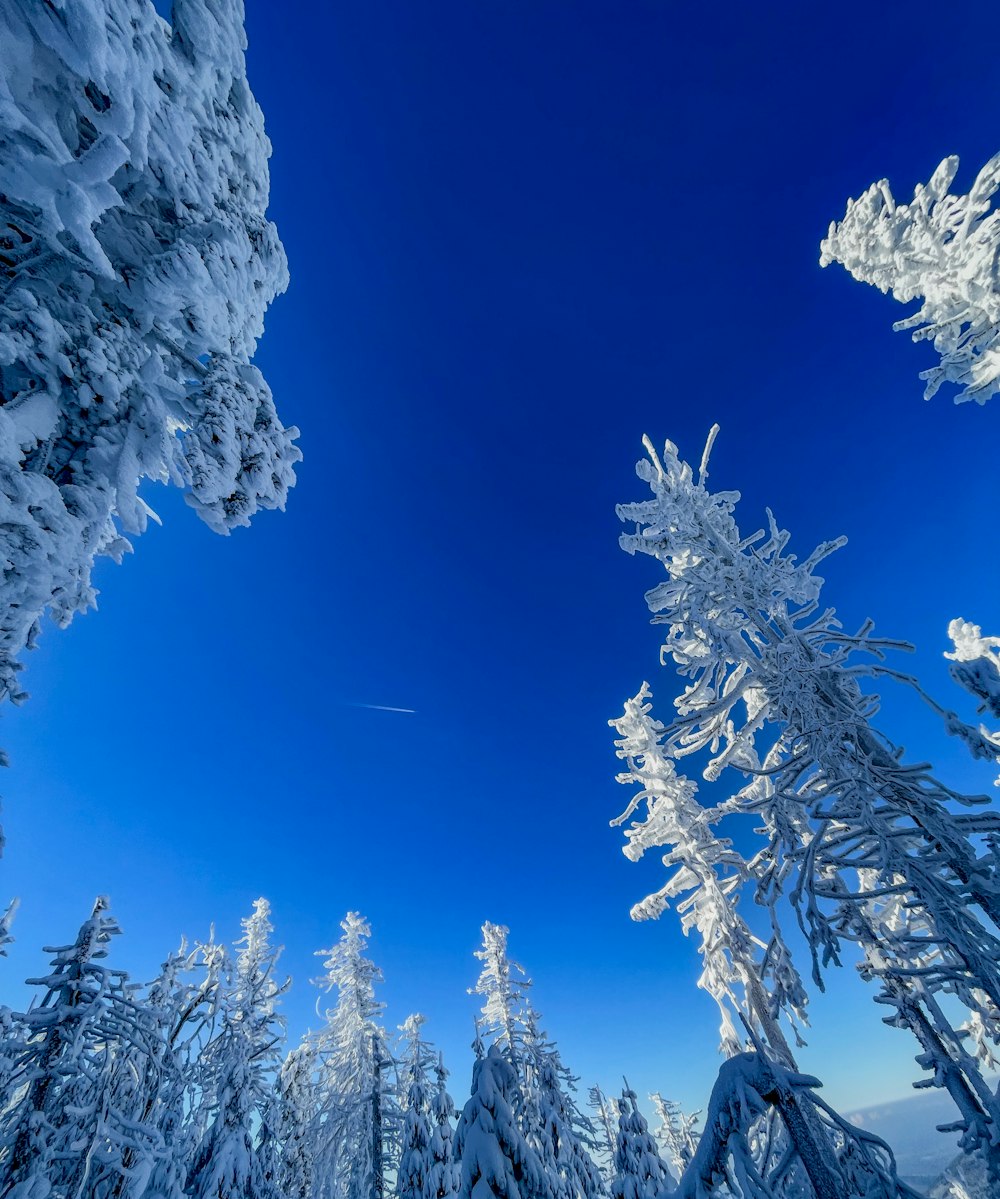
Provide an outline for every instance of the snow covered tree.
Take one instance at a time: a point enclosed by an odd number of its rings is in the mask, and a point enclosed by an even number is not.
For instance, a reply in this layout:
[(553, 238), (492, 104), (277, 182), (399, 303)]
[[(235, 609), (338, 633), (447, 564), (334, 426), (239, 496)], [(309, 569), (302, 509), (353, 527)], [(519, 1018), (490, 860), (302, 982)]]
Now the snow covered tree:
[(221, 1017), (224, 983), (230, 967), (227, 950), (212, 937), (189, 950), (183, 942), (180, 949), (167, 958), (158, 977), (151, 984), (145, 1001), (159, 1029), (156, 1040), (159, 1046), (147, 1101), (162, 1142), (156, 1157), (147, 1192), (158, 1199), (179, 1199), (184, 1193), (190, 1160), (211, 1121), (215, 1092), (209, 1048), (217, 1035)]
[(307, 1041), (289, 1053), (281, 1067), (271, 1122), (278, 1148), (278, 1164), (276, 1174), (277, 1193), (284, 1199), (310, 1199), (313, 1182), (313, 1139), (316, 1114), (316, 1102), (313, 1075), (315, 1067), (315, 1051), (313, 1045)]
[(523, 1199), (525, 1195), (545, 1194), (546, 1182), (541, 1164), (518, 1127), (510, 1099), (517, 1086), (516, 1075), (506, 1050), (494, 1043), (485, 1056), (474, 1063), (472, 1094), (463, 1111), (455, 1136), (455, 1152), (461, 1163), (460, 1199)]
[(12, 1068), (6, 1094), (7, 1106), (0, 1116), (0, 1195), (14, 1199), (67, 1199), (83, 1194), (99, 1199), (125, 1194), (140, 1195), (150, 1174), (157, 1145), (156, 1127), (141, 1117), (134, 1088), (123, 1085), (123, 1070), (135, 1065), (150, 1041), (151, 1026), (125, 975), (102, 964), (109, 941), (119, 930), (102, 895), (72, 945), (46, 951), (54, 954), (51, 973), (28, 981), (45, 989), (42, 1000), (14, 1018)]
[(383, 981), (381, 971), (364, 954), (371, 928), (360, 914), (350, 911), (342, 922), (343, 936), (334, 948), (317, 953), (324, 957), (325, 974), (316, 983), (325, 990), (337, 989), (337, 1005), (325, 1012), (325, 1025), (312, 1039), (319, 1060), (317, 1137), (314, 1176), (314, 1199), (370, 1199), (373, 1175), (378, 1168), (387, 1125), (390, 1131), (398, 1126), (398, 1113), (386, 1069), (393, 1064), (388, 1054), (386, 1034), (380, 1023), (384, 1005), (375, 998), (375, 986)]
[(588, 1149), (595, 1144), (594, 1131), (589, 1119), (581, 1112), (575, 1100), (577, 1080), (563, 1064), (558, 1049), (538, 1027), (538, 1015), (529, 1007), (527, 1012), (524, 1057), (527, 1075), (521, 1091), (526, 1097), (521, 1118), (521, 1127), (529, 1143), (537, 1151), (553, 1199), (594, 1199), (605, 1194), (605, 1186), (600, 1172)]
[(430, 1116), (430, 1104), (431, 1098), (428, 1071), (433, 1059), (429, 1046), (422, 1040), (420, 1032), (426, 1018), (418, 1013), (407, 1018), (401, 1028), (405, 1048), (401, 1060), (402, 1071), (400, 1081), (405, 1087), (402, 1104), (403, 1116), (403, 1131), (397, 1183), (398, 1199), (436, 1199), (436, 1181), (432, 1176), (433, 1171), (432, 1132)]
[(618, 1113), (616, 1109), (616, 1101), (605, 1096), (600, 1086), (595, 1084), (588, 1089), (588, 1105), (594, 1113), (594, 1119), (598, 1132), (598, 1146), (597, 1159), (606, 1188), (609, 1189), (615, 1173), (614, 1160)]
[(266, 307), (288, 282), (284, 254), (274, 226), (267, 220), (269, 143), (245, 74), (242, 2), (174, 0), (172, 28), (141, 0), (91, 0), (39, 5), (7, 0), (0, 4), (0, 471), (0, 553), (6, 573), (0, 604), (0, 697), (25, 698), (17, 681), (18, 655), (35, 640), (45, 610), (61, 626), (96, 602), (90, 574), (96, 556), (121, 557), (154, 514), (138, 493), (142, 479), (180, 484), (201, 518), (218, 533), (246, 523), (258, 508), (283, 507), (298, 454), (295, 429), (281, 427), (266, 381), (251, 363)]
[(674, 1185), (668, 1169), (659, 1154), (654, 1140), (649, 1132), (647, 1122), (639, 1110), (636, 1095), (626, 1084), (619, 1106), (619, 1124), (615, 1153), (615, 1175), (610, 1191), (611, 1199), (657, 1199), (673, 1191)]
[(435, 1071), (437, 1086), (432, 1102), (432, 1109), (435, 1125), (431, 1141), (431, 1164), (429, 1176), (428, 1195), (433, 1199), (449, 1199), (458, 1193), (460, 1182), (460, 1168), (454, 1157), (452, 1119), (455, 1114), (454, 1103), (447, 1089), (448, 1072), (443, 1064), (443, 1056), (439, 1055)]
[(949, 191), (960, 165), (956, 155), (942, 160), (927, 185), (917, 185), (912, 202), (897, 205), (886, 179), (874, 184), (856, 200), (849, 200), (843, 220), (832, 223), (821, 248), (820, 265), (840, 262), (856, 279), (876, 286), (904, 304), (918, 298), (924, 301), (917, 312), (893, 325), (895, 330), (913, 330), (913, 340), (932, 340), (941, 363), (919, 375), (926, 383), (925, 398), (930, 399), (945, 381), (960, 386), (955, 403), (972, 400), (982, 405), (1000, 389), (1000, 267), (1000, 214), (993, 207), (993, 198), (1000, 184), (1000, 154), (982, 168), (967, 195), (954, 195)]
[(287, 984), (280, 984), (273, 978), (280, 949), (270, 945), (270, 906), (263, 897), (255, 901), (253, 914), (242, 922), (244, 936), (235, 944), (239, 950), (231, 989), (223, 996), (220, 1033), (207, 1049), (214, 1086), (214, 1118), (205, 1132), (191, 1162), (186, 1191), (194, 1199), (277, 1199), (277, 1193), (266, 1177), (260, 1154), (255, 1150), (254, 1137), (266, 1109), (272, 1077), (277, 1070), (284, 1023), (274, 1007)]
[[(746, 864), (759, 901), (772, 916), (781, 897), (790, 899), (810, 947), (817, 982), (827, 964), (839, 962), (845, 942), (860, 949), (862, 975), (879, 983), (878, 1001), (891, 1009), (887, 1022), (911, 1030), (921, 1045), (920, 1063), (956, 1100), (966, 1149), (990, 1145), (1000, 1120), (998, 1101), (938, 997), (946, 992), (986, 1027), (996, 1043), (1000, 909), (995, 836), (1000, 824), (995, 812), (954, 812), (953, 804), (979, 805), (985, 798), (959, 795), (933, 778), (926, 766), (910, 767), (872, 723), (878, 700), (859, 685), (867, 678), (915, 682), (885, 664), (885, 653), (899, 644), (874, 638), (868, 623), (856, 634), (845, 634), (831, 610), (819, 608), (821, 582), (813, 568), (842, 541), (826, 543), (801, 563), (784, 552), (789, 538), (768, 514), (769, 532), (743, 538), (732, 515), (739, 494), (707, 490), (707, 448), (698, 479), (669, 442), (661, 459), (647, 441), (650, 458), (637, 469), (652, 491), (651, 501), (619, 507), (619, 516), (637, 527), (622, 537), (622, 547), (660, 560), (668, 577), (646, 595), (655, 622), (669, 626), (663, 652), (687, 680), (671, 723), (653, 731), (664, 756), (675, 761), (705, 749), (711, 755), (703, 774), (714, 782), (728, 766), (750, 780), (707, 818), (714, 824), (729, 814), (753, 813), (762, 823), (768, 844)], [(933, 703), (951, 732), (978, 748), (983, 736)], [(773, 939), (783, 971), (791, 960), (777, 926)], [(987, 853), (976, 847), (985, 835)]]
[(557, 1199), (589, 1199), (604, 1192), (601, 1174), (587, 1150), (594, 1140), (593, 1128), (574, 1100), (576, 1079), (564, 1065), (556, 1047), (539, 1027), (540, 1019), (526, 995), (532, 984), (521, 965), (510, 958), (507, 951), (508, 928), (487, 921), (482, 927), (483, 947), (475, 955), (484, 963), (479, 980), (470, 993), (483, 995), (482, 1028), (490, 1039), (506, 1053), (515, 1071), (515, 1087), (510, 1097), (519, 1128), (541, 1162), (548, 1192)]
[(656, 1140), (663, 1149), (676, 1177), (680, 1179), (693, 1157), (697, 1146), (698, 1136), (694, 1131), (699, 1113), (685, 1113), (676, 1101), (665, 1099), (658, 1091), (649, 1095), (660, 1122), (654, 1134)]
[(505, 1049), (512, 1061), (517, 1062), (521, 1055), (524, 1032), (524, 1017), (527, 1003), (526, 994), (531, 985), (522, 966), (507, 955), (508, 927), (487, 921), (482, 927), (483, 946), (474, 954), (483, 964), (479, 979), (469, 993), (482, 995), (484, 999), (482, 1010), (483, 1021), (481, 1030), (494, 1043)]

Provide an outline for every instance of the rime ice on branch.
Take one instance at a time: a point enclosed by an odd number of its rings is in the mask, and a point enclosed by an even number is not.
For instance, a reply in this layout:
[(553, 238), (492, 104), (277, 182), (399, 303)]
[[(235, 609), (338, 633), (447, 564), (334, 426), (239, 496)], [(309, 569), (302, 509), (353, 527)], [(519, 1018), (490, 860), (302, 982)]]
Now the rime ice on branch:
[(926, 381), (925, 398), (930, 399), (946, 380), (961, 387), (954, 402), (973, 400), (982, 405), (1000, 389), (1000, 289), (998, 285), (998, 254), (1000, 250), (1000, 214), (991, 206), (1000, 181), (1000, 154), (986, 163), (967, 194), (954, 195), (949, 192), (960, 162), (954, 155), (942, 161), (927, 184), (917, 186), (910, 204), (897, 204), (885, 179), (873, 184), (859, 199), (849, 201), (844, 219), (832, 224), (821, 246), (820, 265), (839, 262), (857, 279), (874, 285), (904, 304), (919, 298), (924, 302), (916, 313), (894, 324), (894, 330), (913, 330), (913, 340), (931, 340), (941, 357), (940, 365), (919, 374)]
[(143, 478), (184, 486), (191, 506), (218, 533), (246, 523), (259, 508), (281, 508), (294, 478), (297, 430), (281, 426), (267, 384), (251, 362), (268, 304), (288, 283), (284, 254), (273, 224), (267, 220), (269, 143), (245, 74), (242, 2), (175, 0), (171, 27), (143, 0), (90, 0), (45, 4), (0, 0), (0, 555), (5, 569), (0, 601), (0, 693), (21, 700), (17, 657), (33, 640), (46, 609), (59, 626), (95, 603), (91, 566), (100, 554), (119, 560), (153, 514), (137, 491)]
[[(636, 530), (621, 537), (622, 548), (657, 558), (668, 577), (646, 594), (655, 621), (669, 628), (662, 653), (685, 680), (671, 723), (650, 723), (642, 692), (619, 725), (621, 754), (631, 765), (622, 781), (639, 782), (648, 813), (627, 831), (634, 850), (667, 844), (667, 863), (680, 871), (652, 903), (662, 909), (667, 898), (693, 888), (706, 916), (701, 934), (726, 949), (714, 962), (740, 987), (753, 980), (719, 939), (740, 929), (733, 917), (709, 920), (722, 901), (734, 901), (741, 867), (713, 848), (704, 830), (732, 814), (753, 814), (767, 841), (744, 867), (759, 902), (772, 919), (772, 937), (757, 977), (767, 979), (765, 961), (781, 972), (769, 981), (774, 1016), (795, 991), (791, 954), (774, 918), (780, 903), (790, 902), (810, 947), (814, 981), (852, 945), (861, 954), (861, 976), (876, 983), (888, 1024), (911, 1030), (921, 1046), (918, 1062), (956, 1101), (964, 1147), (985, 1149), (1000, 1170), (1000, 1101), (981, 1073), (1000, 1037), (1000, 895), (997, 854), (1000, 819), (995, 812), (954, 810), (987, 801), (955, 793), (933, 777), (925, 764), (909, 765), (873, 724), (879, 701), (860, 684), (890, 677), (918, 689), (915, 681), (886, 664), (886, 653), (902, 645), (872, 638), (870, 624), (845, 634), (831, 609), (822, 609), (815, 566), (842, 541), (826, 543), (801, 563), (785, 551), (789, 538), (768, 512), (768, 529), (743, 538), (733, 516), (739, 493), (708, 491), (705, 453), (698, 478), (669, 441), (661, 458), (647, 441), (649, 457), (636, 468), (653, 497), (617, 510)], [(700, 816), (692, 785), (665, 767), (702, 750), (709, 756), (702, 775), (714, 782), (728, 769), (746, 779), (728, 800)], [(944, 720), (975, 752), (982, 749), (982, 735), (928, 699)], [(759, 1006), (748, 997), (747, 1017), (770, 1040)], [(685, 921), (700, 922), (699, 908), (686, 900)], [(956, 1026), (953, 1013), (964, 1006), (967, 1023)]]

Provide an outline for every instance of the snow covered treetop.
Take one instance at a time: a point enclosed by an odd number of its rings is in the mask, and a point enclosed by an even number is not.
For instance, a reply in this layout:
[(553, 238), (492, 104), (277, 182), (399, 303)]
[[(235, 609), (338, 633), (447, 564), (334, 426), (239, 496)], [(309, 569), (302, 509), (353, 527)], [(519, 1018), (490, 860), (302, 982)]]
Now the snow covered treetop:
[(251, 363), (268, 303), (287, 286), (286, 260), (274, 226), (267, 218), (269, 143), (245, 74), (242, 0), (175, 0), (170, 27), (147, 0), (0, 0), (0, 558), (6, 565), (0, 600), (0, 690), (18, 698), (16, 656), (31, 640), (46, 608), (60, 625), (95, 603), (89, 575), (96, 555), (120, 558), (152, 513), (137, 491), (143, 478), (185, 486), (189, 504), (218, 533), (246, 524), (259, 508), (282, 508), (295, 474), (297, 429), (282, 427), (265, 380)]
[(924, 302), (917, 312), (893, 325), (896, 330), (913, 330), (913, 340), (932, 340), (942, 363), (919, 376), (926, 381), (925, 398), (931, 398), (945, 380), (961, 386), (955, 402), (971, 400), (983, 404), (1000, 389), (1000, 294), (997, 262), (1000, 245), (1000, 214), (993, 207), (993, 198), (1000, 184), (1000, 158), (998, 154), (981, 169), (968, 194), (954, 195), (949, 192), (960, 162), (955, 155), (942, 161), (927, 184), (916, 186), (912, 203), (897, 204), (885, 179), (874, 184), (856, 200), (849, 200), (844, 218), (832, 224), (821, 246), (820, 265), (840, 262), (856, 279), (876, 286), (904, 304), (918, 298)]

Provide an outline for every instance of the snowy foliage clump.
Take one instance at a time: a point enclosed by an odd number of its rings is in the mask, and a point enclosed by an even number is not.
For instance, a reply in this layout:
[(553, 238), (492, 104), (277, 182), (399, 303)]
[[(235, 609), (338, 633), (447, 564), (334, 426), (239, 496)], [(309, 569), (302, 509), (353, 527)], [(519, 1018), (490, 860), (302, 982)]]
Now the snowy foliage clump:
[[(964, 1148), (983, 1148), (1000, 1167), (1000, 1101), (982, 1074), (1000, 1037), (1000, 892), (996, 812), (980, 810), (986, 798), (960, 795), (936, 780), (925, 766), (910, 766), (873, 724), (879, 702), (860, 684), (886, 677), (917, 685), (885, 662), (895, 643), (873, 638), (870, 623), (849, 634), (820, 602), (821, 582), (814, 567), (842, 541), (827, 542), (802, 562), (786, 552), (789, 537), (768, 513), (768, 530), (743, 537), (733, 516), (739, 494), (708, 490), (706, 454), (697, 478), (670, 442), (659, 456), (648, 442), (649, 458), (637, 467), (653, 498), (619, 508), (620, 517), (635, 527), (620, 540), (627, 552), (648, 554), (661, 563), (667, 577), (646, 595), (655, 622), (668, 628), (662, 654), (685, 680), (670, 723), (652, 722), (645, 688), (617, 722), (619, 751), (630, 767), (621, 780), (642, 787), (625, 816), (644, 803), (645, 815), (627, 830), (629, 855), (666, 845), (672, 880), (634, 914), (656, 915), (677, 895), (684, 926), (699, 929), (706, 963), (704, 983), (724, 1005), (742, 990), (741, 1019), (789, 1069), (795, 1066), (776, 1021), (781, 1012), (800, 1016), (806, 997), (777, 917), (781, 906), (789, 903), (809, 946), (815, 982), (851, 948), (859, 953), (861, 977), (876, 983), (887, 1022), (916, 1036), (929, 1085), (945, 1087), (956, 1103)], [(694, 785), (677, 772), (677, 762), (704, 752), (703, 778), (740, 777), (728, 800), (704, 811), (694, 800)], [(728, 817), (752, 815), (766, 840), (755, 855), (741, 862), (708, 831)], [(769, 938), (750, 939), (733, 908), (744, 881), (771, 922)], [(982, 733), (933, 703), (948, 728), (980, 756), (996, 757)]]
[(499, 1044), (493, 1044), (485, 1056), (476, 1061), (474, 1068), (472, 1094), (464, 1109), (456, 1130), (455, 1147), (461, 1162), (461, 1177), (459, 1193), (461, 1199), (524, 1199), (529, 1195), (545, 1194), (546, 1179), (540, 1162), (519, 1128), (512, 1105), (517, 1079), (508, 1055)]
[[(979, 626), (956, 618), (949, 624), (948, 633), (954, 649), (944, 655), (951, 661), (950, 672), (954, 680), (978, 701), (978, 710), (1000, 721), (1000, 638), (983, 636)], [(979, 756), (989, 759), (1000, 759), (1000, 734), (981, 725), (978, 730), (981, 738)], [(995, 785), (1000, 785), (999, 777)]]
[(142, 479), (179, 484), (202, 520), (219, 533), (247, 523), (259, 508), (282, 508), (294, 477), (296, 429), (281, 426), (267, 384), (251, 362), (268, 304), (287, 284), (285, 257), (273, 224), (267, 221), (269, 141), (245, 76), (243, 14), (241, 1), (175, 0), (171, 27), (143, 0), (87, 0), (40, 4), (0, 0), (0, 554), (6, 580), (0, 610), (0, 693), (19, 701), (18, 654), (33, 642), (46, 609), (60, 626), (95, 603), (90, 571), (97, 556), (119, 560), (153, 514), (138, 492)]
[(967, 194), (954, 195), (949, 191), (960, 162), (954, 155), (941, 162), (926, 185), (917, 185), (911, 203), (897, 204), (885, 179), (873, 184), (859, 199), (849, 201), (843, 220), (832, 223), (821, 248), (821, 265), (839, 261), (856, 279), (875, 285), (904, 304), (919, 298), (924, 302), (916, 313), (894, 324), (895, 330), (913, 330), (913, 340), (932, 340), (941, 364), (920, 374), (926, 382), (925, 398), (931, 398), (945, 381), (960, 386), (955, 402), (973, 400), (982, 405), (1000, 389), (1000, 292), (998, 270), (1000, 250), (1000, 214), (993, 207), (993, 198), (1000, 184), (1000, 154), (984, 165)]

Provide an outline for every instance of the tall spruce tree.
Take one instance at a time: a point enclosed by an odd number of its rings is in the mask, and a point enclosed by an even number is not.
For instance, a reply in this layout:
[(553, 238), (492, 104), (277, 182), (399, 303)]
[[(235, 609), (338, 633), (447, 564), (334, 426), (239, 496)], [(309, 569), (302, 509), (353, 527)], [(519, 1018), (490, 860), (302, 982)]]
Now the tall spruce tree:
[(371, 927), (360, 914), (350, 911), (341, 923), (343, 937), (333, 948), (317, 952), (324, 957), (325, 974), (315, 982), (326, 991), (337, 991), (336, 1005), (325, 1013), (325, 1024), (312, 1038), (318, 1059), (318, 1110), (314, 1189), (315, 1199), (370, 1199), (376, 1152), (381, 1153), (386, 1131), (398, 1127), (398, 1109), (393, 1093), (387, 1037), (381, 1023), (384, 1006), (375, 996), (375, 986), (382, 982), (382, 971), (364, 955)]
[(447, 1089), (448, 1072), (444, 1065), (443, 1056), (439, 1055), (435, 1070), (437, 1084), (432, 1103), (434, 1126), (431, 1141), (431, 1163), (428, 1192), (432, 1199), (449, 1199), (458, 1192), (460, 1184), (460, 1168), (454, 1155), (452, 1120), (455, 1114), (454, 1102)]
[(243, 937), (235, 944), (238, 951), (231, 989), (223, 996), (220, 1031), (207, 1050), (213, 1081), (214, 1116), (194, 1153), (185, 1190), (194, 1199), (277, 1199), (277, 1192), (254, 1142), (258, 1127), (266, 1113), (269, 1091), (280, 1060), (278, 1050), (283, 1037), (284, 1023), (275, 1006), (286, 986), (273, 977), (281, 950), (271, 945), (270, 905), (263, 897), (255, 901), (253, 914), (243, 921)]
[(401, 1028), (403, 1047), (400, 1065), (401, 1104), (403, 1117), (403, 1130), (397, 1181), (398, 1199), (436, 1199), (433, 1165), (431, 1111), (431, 1092), (428, 1070), (434, 1059), (429, 1047), (420, 1034), (426, 1018), (418, 1013), (407, 1018)]
[[(619, 516), (636, 527), (622, 537), (623, 548), (655, 557), (668, 576), (646, 596), (655, 622), (669, 625), (664, 649), (686, 681), (673, 720), (654, 732), (662, 754), (673, 761), (706, 750), (705, 778), (717, 780), (726, 769), (749, 780), (705, 818), (710, 824), (742, 812), (758, 817), (768, 842), (746, 865), (755, 896), (772, 918), (788, 900), (808, 939), (815, 979), (851, 945), (861, 951), (861, 975), (878, 983), (877, 1001), (891, 1010), (886, 1022), (911, 1030), (921, 1046), (920, 1062), (957, 1103), (964, 1146), (988, 1151), (1000, 1166), (992, 1129), (1000, 1125), (1000, 1105), (941, 995), (963, 1007), (995, 1043), (1000, 1033), (1000, 906), (996, 847), (1000, 816), (990, 811), (954, 812), (955, 802), (979, 806), (983, 798), (962, 796), (937, 781), (926, 767), (910, 767), (873, 724), (878, 699), (863, 690), (864, 680), (909, 679), (884, 663), (896, 643), (875, 639), (867, 623), (855, 635), (843, 632), (831, 609), (821, 610), (817, 563), (843, 542), (827, 542), (801, 563), (785, 552), (789, 537), (769, 516), (768, 531), (743, 539), (733, 515), (737, 493), (708, 491), (706, 450), (697, 478), (670, 442), (660, 457), (647, 441), (649, 459), (637, 469), (652, 491), (651, 500), (619, 507)], [(789, 949), (776, 923), (768, 953), (772, 979), (791, 978)], [(951, 731), (979, 750), (984, 738), (950, 712), (934, 705)], [(783, 1001), (781, 982), (774, 990), (775, 1016)], [(640, 835), (655, 845), (657, 830)], [(657, 823), (652, 804), (646, 824)]]

